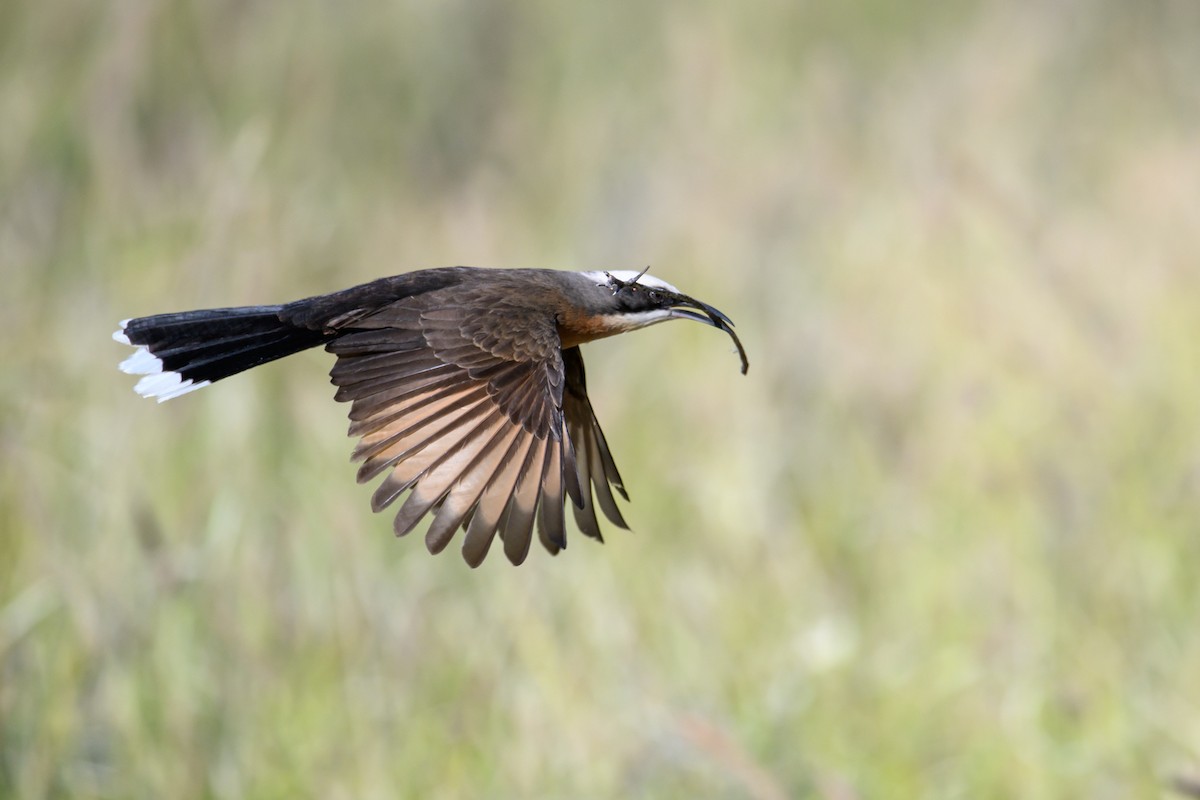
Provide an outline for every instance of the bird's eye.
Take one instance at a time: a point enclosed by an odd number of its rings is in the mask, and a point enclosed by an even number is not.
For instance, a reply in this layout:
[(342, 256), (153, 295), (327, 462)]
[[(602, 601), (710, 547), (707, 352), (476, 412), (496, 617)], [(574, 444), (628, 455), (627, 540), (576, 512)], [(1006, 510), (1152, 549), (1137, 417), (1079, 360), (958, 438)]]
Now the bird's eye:
[(655, 303), (659, 302), (660, 296), (658, 292), (652, 290), (648, 293), (651, 301)]

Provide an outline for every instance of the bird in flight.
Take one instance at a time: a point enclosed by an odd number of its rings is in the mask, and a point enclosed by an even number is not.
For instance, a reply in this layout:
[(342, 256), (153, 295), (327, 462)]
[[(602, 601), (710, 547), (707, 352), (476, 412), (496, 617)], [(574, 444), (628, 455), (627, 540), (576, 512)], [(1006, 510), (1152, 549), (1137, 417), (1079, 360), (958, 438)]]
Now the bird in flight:
[(372, 510), (380, 512), (408, 492), (394, 519), (395, 534), (403, 537), (429, 513), (433, 518), (425, 539), (431, 553), (443, 551), (460, 527), (466, 531), (461, 553), (471, 567), (481, 564), (498, 532), (508, 560), (520, 565), (528, 554), (535, 523), (540, 541), (552, 555), (566, 547), (564, 507), (568, 497), (580, 532), (602, 541), (595, 506), (615, 525), (627, 529), (609, 486), (629, 499), (587, 394), (580, 344), (673, 319), (692, 319), (730, 334), (747, 373), (748, 358), (726, 314), (641, 271), (586, 272), (450, 267), (411, 272), (287, 304), (199, 310), (124, 320), (112, 338), (139, 349), (119, 366), (123, 372), (142, 376), (134, 390), (163, 402), (258, 365), (319, 345), (338, 358), (330, 373), (338, 401), (350, 402), (350, 436), (360, 438), (353, 454), (360, 484), (384, 476), (372, 498)]

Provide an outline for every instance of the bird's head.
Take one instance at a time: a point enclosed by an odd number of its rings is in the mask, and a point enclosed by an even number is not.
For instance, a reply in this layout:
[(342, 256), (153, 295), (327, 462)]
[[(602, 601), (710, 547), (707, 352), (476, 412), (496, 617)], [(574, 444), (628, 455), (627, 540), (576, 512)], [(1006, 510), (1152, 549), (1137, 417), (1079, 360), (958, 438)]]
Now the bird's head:
[(732, 320), (718, 309), (684, 294), (671, 284), (643, 272), (624, 271), (582, 272), (602, 294), (596, 296), (599, 309), (605, 318), (612, 321), (623, 331), (632, 330), (672, 319), (689, 319), (715, 327), (730, 334), (741, 358), (743, 375), (748, 371), (748, 360), (744, 349), (734, 330)]

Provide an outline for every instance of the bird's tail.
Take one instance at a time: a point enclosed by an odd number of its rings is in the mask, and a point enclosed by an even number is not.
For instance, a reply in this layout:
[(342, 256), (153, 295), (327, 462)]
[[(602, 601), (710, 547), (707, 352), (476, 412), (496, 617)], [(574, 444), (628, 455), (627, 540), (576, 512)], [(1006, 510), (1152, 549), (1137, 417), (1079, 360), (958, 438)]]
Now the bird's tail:
[(145, 376), (134, 387), (138, 393), (162, 402), (250, 368), (322, 344), (330, 337), (320, 331), (292, 325), (280, 319), (281, 306), (253, 306), (164, 314), (123, 321), (113, 337), (116, 341), (139, 348), (119, 366), (123, 372)]

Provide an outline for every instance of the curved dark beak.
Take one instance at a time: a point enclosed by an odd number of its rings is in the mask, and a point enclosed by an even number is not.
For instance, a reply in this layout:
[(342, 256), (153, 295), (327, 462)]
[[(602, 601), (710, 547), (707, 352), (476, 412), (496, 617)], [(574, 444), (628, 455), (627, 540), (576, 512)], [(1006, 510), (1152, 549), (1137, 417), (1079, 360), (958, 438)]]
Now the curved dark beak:
[[(734, 324), (730, 318), (722, 312), (714, 307), (682, 294), (671, 295), (672, 302), (670, 306), (670, 310), (672, 318), (689, 319), (703, 323), (719, 329), (729, 334), (735, 345), (741, 360), (741, 371), (743, 375), (747, 373), (749, 364), (747, 356), (743, 346), (733, 328)], [(698, 309), (702, 314), (691, 309)]]

